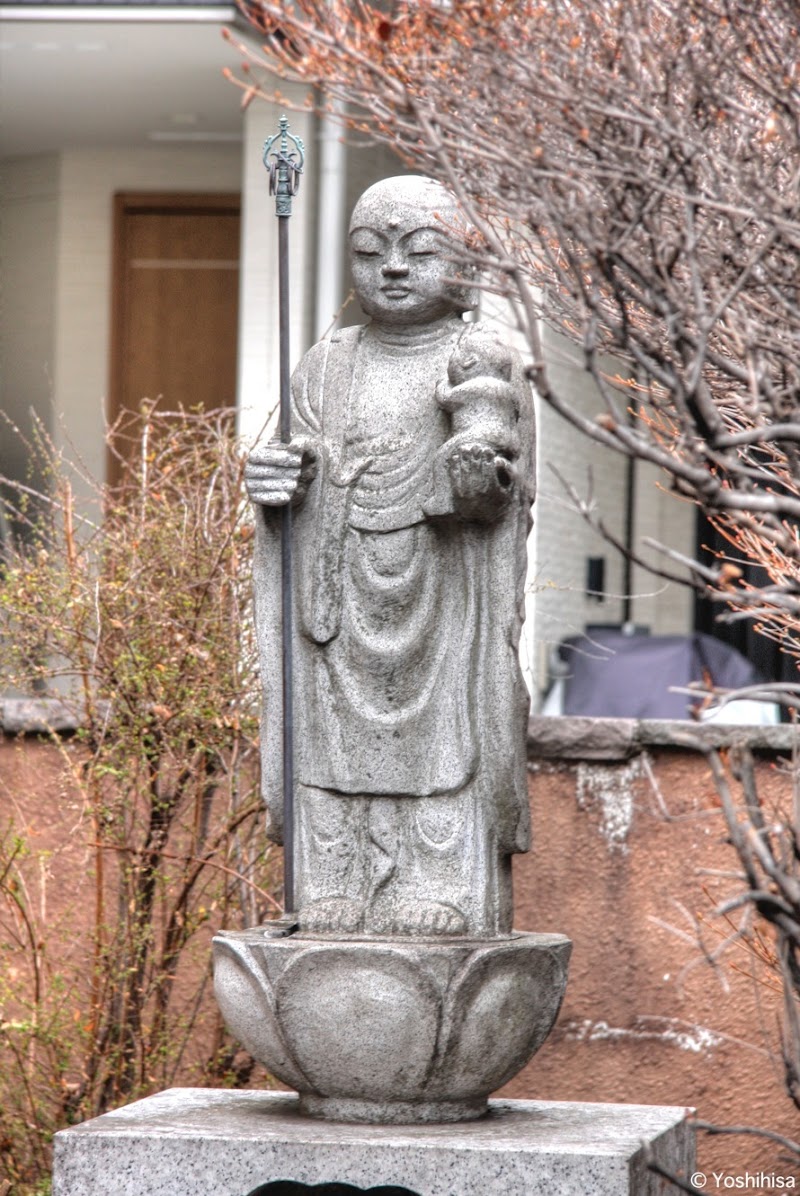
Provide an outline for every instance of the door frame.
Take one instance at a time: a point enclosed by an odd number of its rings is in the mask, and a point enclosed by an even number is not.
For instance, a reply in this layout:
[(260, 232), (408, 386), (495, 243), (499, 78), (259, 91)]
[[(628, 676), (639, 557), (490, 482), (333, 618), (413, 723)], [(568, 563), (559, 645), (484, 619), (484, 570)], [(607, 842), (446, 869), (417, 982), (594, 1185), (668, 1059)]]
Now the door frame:
[[(220, 214), (241, 213), (241, 194), (237, 192), (135, 192), (123, 191), (114, 193), (113, 201), (111, 295), (110, 300), (109, 375), (106, 415), (107, 428), (113, 426), (122, 409), (124, 368), (123, 353), (125, 323), (129, 298), (128, 294), (124, 235), (126, 218), (131, 215), (153, 213)], [(113, 454), (106, 450), (106, 476), (111, 483), (116, 479), (117, 467)]]

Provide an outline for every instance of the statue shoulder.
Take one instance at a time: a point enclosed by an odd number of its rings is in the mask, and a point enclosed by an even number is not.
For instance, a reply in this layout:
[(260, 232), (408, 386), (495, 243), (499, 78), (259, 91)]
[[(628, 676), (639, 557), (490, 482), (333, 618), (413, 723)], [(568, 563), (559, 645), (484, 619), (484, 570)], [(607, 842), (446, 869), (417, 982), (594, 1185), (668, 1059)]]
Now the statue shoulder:
[(365, 329), (366, 325), (355, 325), (336, 330), (330, 335), (312, 345), (303, 356), (295, 371), (295, 381), (300, 383), (320, 377), (324, 371), (330, 355), (338, 356), (357, 346)]
[(367, 325), (359, 324), (337, 329), (332, 333), (330, 338), (331, 342), (337, 344), (353, 345), (358, 343), (366, 330)]
[(330, 390), (345, 393), (348, 386), (347, 379), (352, 377), (353, 361), (364, 327), (359, 325), (335, 331), (332, 335), (313, 345), (304, 355), (294, 372), (292, 379), (292, 393), (295, 416), (301, 429), (320, 434), (324, 425), (325, 393)]
[(493, 325), (480, 320), (465, 325), (458, 339), (456, 353), (474, 361), (478, 359), (484, 367), (489, 367), (486, 372), (495, 373), (500, 376), (508, 373), (510, 366), (516, 371), (524, 368), (521, 355), (513, 345), (507, 341)]

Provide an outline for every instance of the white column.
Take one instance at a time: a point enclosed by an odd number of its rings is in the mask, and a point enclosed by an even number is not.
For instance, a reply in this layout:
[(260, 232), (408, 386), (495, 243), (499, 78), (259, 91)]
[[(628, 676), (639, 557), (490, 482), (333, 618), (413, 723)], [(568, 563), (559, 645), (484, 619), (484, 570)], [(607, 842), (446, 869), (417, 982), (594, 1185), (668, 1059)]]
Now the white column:
[(319, 124), (319, 178), (317, 242), (317, 289), (315, 315), (315, 338), (320, 339), (328, 332), (344, 300), (343, 286), (347, 155), (342, 127), (332, 121), (324, 120)]

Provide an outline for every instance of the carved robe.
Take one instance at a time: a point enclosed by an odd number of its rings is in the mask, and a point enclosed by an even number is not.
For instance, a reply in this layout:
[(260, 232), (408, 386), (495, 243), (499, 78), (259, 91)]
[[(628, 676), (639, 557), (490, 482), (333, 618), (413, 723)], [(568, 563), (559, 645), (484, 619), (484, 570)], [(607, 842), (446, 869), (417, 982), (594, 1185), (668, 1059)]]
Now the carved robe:
[[(516, 357), (512, 381), (517, 398), (517, 480), (499, 512), (479, 521), (442, 508), (432, 490), (452, 433), (450, 416), (436, 400), (435, 389), (466, 326), (456, 318), (434, 333), (378, 336), (370, 327), (348, 328), (311, 348), (292, 378), (293, 436), (315, 449), (318, 472), (293, 514), (295, 631), (294, 646), (295, 777), (300, 802), (304, 787), (341, 796), (420, 798), (464, 794), (477, 787), (497, 851), (504, 854), (527, 850), (529, 834), (524, 746), (528, 699), (518, 660), (533, 471), (533, 417), (530, 390)], [(262, 758), (270, 763), (263, 779), (272, 837), (280, 842), (282, 793), (281, 756), (279, 516), (263, 507), (257, 520), (256, 593), (265, 699)]]

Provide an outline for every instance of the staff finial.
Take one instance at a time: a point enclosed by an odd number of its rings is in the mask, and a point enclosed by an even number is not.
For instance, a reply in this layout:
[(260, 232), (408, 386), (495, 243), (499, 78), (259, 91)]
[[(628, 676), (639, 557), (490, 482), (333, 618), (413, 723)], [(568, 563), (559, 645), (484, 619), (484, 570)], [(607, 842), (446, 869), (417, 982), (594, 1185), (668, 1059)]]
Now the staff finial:
[[(303, 140), (290, 132), (288, 119), (284, 114), (279, 121), (279, 132), (266, 140), (263, 153), (263, 162), (269, 173), (269, 193), (276, 196), (276, 217), (289, 217), (292, 213), (292, 197), (297, 194), (305, 157)], [(279, 141), (279, 147), (273, 151), (275, 141)], [(290, 148), (291, 141), (294, 148)]]

